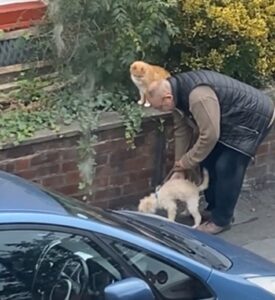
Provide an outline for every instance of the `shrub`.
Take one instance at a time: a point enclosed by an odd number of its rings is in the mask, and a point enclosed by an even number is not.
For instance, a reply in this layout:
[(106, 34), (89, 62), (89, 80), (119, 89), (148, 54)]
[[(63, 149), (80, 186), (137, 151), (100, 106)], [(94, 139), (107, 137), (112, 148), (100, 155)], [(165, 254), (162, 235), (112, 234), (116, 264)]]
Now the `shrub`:
[[(156, 63), (163, 62), (164, 55), (166, 54), (171, 44), (171, 41), (179, 31), (172, 19), (177, 11), (177, 2), (174, 0), (160, 0), (156, 1), (146, 0), (139, 1), (119, 0), (95, 0), (91, 1), (79, 0), (71, 0), (68, 6), (68, 0), (52, 0), (50, 3), (52, 8), (49, 15), (56, 25), (57, 33), (55, 37), (57, 47), (62, 63), (66, 62), (70, 67), (74, 74), (80, 74), (84, 71), (88, 74), (92, 73), (95, 75), (96, 85), (110, 90), (114, 87), (120, 86), (129, 79), (129, 66), (132, 61), (136, 59), (144, 59)], [(63, 39), (58, 38), (59, 35)]]
[(217, 70), (255, 85), (259, 85), (271, 79), (275, 72), (275, 7), (274, 0), (217, 0), (213, 1), (209, 0), (180, 0), (182, 12), (181, 21), (181, 34), (179, 40), (177, 40), (178, 58), (182, 69), (190, 69), (207, 68)]

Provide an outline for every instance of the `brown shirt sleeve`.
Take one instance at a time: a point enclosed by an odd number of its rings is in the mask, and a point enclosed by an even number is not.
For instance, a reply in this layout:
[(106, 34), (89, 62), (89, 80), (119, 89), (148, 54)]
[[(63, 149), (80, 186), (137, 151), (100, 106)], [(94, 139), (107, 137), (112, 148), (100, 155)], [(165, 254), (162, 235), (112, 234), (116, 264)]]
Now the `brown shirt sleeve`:
[(215, 93), (210, 87), (206, 86), (199, 86), (192, 91), (189, 97), (189, 108), (198, 127), (199, 131), (199, 135), (197, 140), (191, 149), (187, 153), (182, 156), (181, 161), (185, 169), (189, 169), (193, 168), (201, 162), (207, 157), (214, 147), (218, 140), (220, 135), (220, 107), (219, 102)]
[(186, 120), (186, 116), (181, 112), (179, 110), (175, 110), (173, 113), (174, 127), (175, 147), (175, 159), (176, 161), (180, 160), (185, 153), (189, 150), (192, 142), (193, 132), (192, 128), (189, 126)]

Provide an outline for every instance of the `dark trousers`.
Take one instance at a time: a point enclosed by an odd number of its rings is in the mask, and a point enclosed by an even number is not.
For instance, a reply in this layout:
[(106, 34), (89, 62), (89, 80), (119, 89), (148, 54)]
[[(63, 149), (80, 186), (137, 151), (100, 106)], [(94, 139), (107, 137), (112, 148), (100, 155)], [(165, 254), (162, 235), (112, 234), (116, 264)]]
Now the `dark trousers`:
[(251, 158), (237, 151), (223, 145), (223, 144), (218, 143), (208, 157), (202, 162), (202, 166), (208, 170), (210, 179), (209, 187), (205, 192), (205, 197), (208, 204), (207, 209), (212, 212), (212, 221), (219, 226), (226, 226), (231, 222), (236, 204), (240, 194), (246, 170)]

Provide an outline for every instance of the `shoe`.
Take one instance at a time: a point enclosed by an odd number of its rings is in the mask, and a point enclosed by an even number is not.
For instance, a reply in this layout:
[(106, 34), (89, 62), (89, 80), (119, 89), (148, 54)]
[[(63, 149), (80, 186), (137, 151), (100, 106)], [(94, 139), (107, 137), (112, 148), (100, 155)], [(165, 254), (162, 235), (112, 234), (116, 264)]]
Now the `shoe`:
[[(211, 220), (212, 216), (212, 215), (211, 211), (207, 210), (204, 210), (201, 212), (202, 222), (206, 222)], [(231, 224), (233, 224), (235, 221), (235, 217), (233, 216), (231, 220)]]
[(201, 212), (202, 222), (206, 222), (211, 220), (212, 215), (211, 211), (207, 210), (204, 210)]
[(202, 224), (198, 227), (197, 226), (197, 230), (202, 231), (202, 232), (214, 235), (218, 234), (227, 230), (229, 230), (231, 229), (231, 225), (230, 224), (226, 226), (219, 226), (214, 223), (215, 222), (209, 221)]

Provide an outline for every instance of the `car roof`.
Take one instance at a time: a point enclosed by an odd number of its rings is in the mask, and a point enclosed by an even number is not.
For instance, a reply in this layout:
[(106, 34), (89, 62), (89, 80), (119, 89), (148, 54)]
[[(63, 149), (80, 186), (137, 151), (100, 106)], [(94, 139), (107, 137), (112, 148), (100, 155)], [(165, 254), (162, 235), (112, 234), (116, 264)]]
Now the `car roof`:
[(47, 213), (63, 215), (69, 215), (69, 212), (57, 201), (49, 194), (34, 184), (22, 178), (12, 174), (6, 172), (0, 171), (0, 212), (28, 212)]

